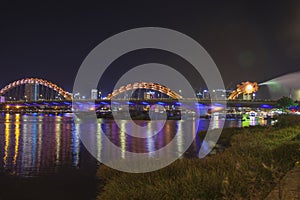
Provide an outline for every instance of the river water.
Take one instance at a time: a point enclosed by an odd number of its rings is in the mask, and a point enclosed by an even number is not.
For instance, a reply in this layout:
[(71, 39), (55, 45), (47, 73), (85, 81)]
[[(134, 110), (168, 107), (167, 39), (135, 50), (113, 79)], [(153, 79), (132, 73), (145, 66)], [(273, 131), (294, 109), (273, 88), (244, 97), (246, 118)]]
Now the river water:
[[(129, 140), (120, 130), (117, 124), (110, 120), (98, 119), (99, 125), (74, 123), (72, 116), (42, 115), (35, 115), (5, 114), (0, 117), (0, 171), (6, 171), (21, 176), (38, 176), (41, 174), (55, 173), (61, 166), (68, 166), (77, 168), (81, 166), (81, 161), (88, 153), (81, 143), (78, 131), (85, 132), (99, 132), (103, 130), (112, 142), (118, 146), (132, 152), (141, 153), (145, 153), (157, 150), (168, 144), (175, 134), (184, 134), (181, 130), (187, 130), (191, 132), (196, 133), (194, 121), (186, 122), (171, 120), (166, 121), (165, 125), (155, 138), (135, 140)], [(257, 120), (248, 121), (226, 120), (225, 127), (239, 127), (264, 123)], [(196, 137), (188, 152), (196, 156), (200, 147)], [(209, 120), (201, 119), (199, 123), (198, 131), (207, 129), (209, 125)], [(99, 140), (93, 144), (99, 149), (99, 155), (98, 159), (101, 159), (101, 151), (106, 151), (102, 147), (103, 145), (100, 137), (95, 139)], [(213, 128), (219, 128), (221, 120), (215, 120), (213, 124)], [(139, 125), (144, 126), (148, 125), (149, 121), (139, 121)], [(180, 141), (177, 141), (178, 149), (182, 149)], [(121, 126), (127, 124), (126, 120), (122, 120)], [(149, 129), (154, 129), (154, 127), (149, 127)]]
[[(16, 183), (14, 179), (21, 180), (30, 180), (41, 177), (57, 177), (53, 182), (64, 180), (75, 176), (79, 179), (75, 179), (83, 185), (84, 181), (92, 180), (100, 164), (94, 157), (90, 155), (80, 140), (79, 132), (92, 132), (99, 133), (102, 129), (110, 140), (119, 147), (125, 150), (138, 153), (147, 153), (163, 147), (171, 141), (175, 134), (184, 134), (182, 130), (189, 131), (195, 133), (197, 132), (194, 121), (186, 122), (171, 120), (167, 120), (162, 129), (155, 138), (138, 140), (132, 140), (120, 130), (117, 124), (113, 120), (98, 119), (98, 124), (85, 124), (75, 123), (71, 115), (38, 115), (2, 114), (0, 117), (0, 175), (4, 177), (13, 177), (13, 181), (9, 179), (11, 186), (3, 182), (7, 179), (0, 179), (0, 186), (5, 185), (10, 191)], [(263, 124), (266, 122), (253, 119), (252, 120), (243, 122), (238, 120), (226, 120), (225, 127), (239, 127), (251, 125)], [(201, 142), (196, 138), (184, 156), (195, 157), (200, 147)], [(101, 155), (104, 150), (101, 138), (92, 138), (96, 147), (100, 151), (96, 158), (101, 159)], [(198, 130), (207, 130), (209, 126), (209, 120), (205, 119), (200, 119)], [(90, 198), (94, 195), (92, 191), (84, 191), (74, 197), (86, 198)], [(219, 128), (221, 120), (215, 120), (211, 128)], [(181, 140), (177, 141), (178, 153), (182, 154)], [(149, 125), (150, 121), (139, 121), (138, 123), (143, 126)], [(11, 197), (4, 192), (0, 190), (0, 197)], [(127, 121), (125, 120), (121, 121), (121, 126), (127, 126)], [(53, 187), (51, 191), (55, 194), (55, 190), (60, 188)], [(24, 183), (25, 188), (29, 185), (33, 187), (32, 184)], [(76, 193), (71, 186), (70, 193)], [(28, 198), (34, 198), (31, 194), (27, 194)], [(69, 199), (66, 189), (66, 195), (65, 199)], [(63, 190), (57, 194), (64, 194)], [(32, 188), (27, 188), (24, 193)], [(43, 184), (48, 181), (42, 181)]]

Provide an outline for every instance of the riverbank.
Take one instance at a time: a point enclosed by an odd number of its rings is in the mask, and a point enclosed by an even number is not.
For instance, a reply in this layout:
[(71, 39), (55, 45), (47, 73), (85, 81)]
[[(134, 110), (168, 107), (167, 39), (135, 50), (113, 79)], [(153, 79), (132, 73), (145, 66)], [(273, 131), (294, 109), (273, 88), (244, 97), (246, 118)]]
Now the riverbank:
[[(103, 165), (98, 169), (97, 177), (105, 184), (99, 188), (99, 192), (98, 199), (264, 199), (277, 184), (286, 173), (294, 167), (296, 162), (300, 159), (300, 118), (297, 116), (280, 116), (277, 126), (224, 129), (218, 143), (227, 147), (224, 152), (209, 156), (204, 159), (190, 159), (182, 158), (173, 163), (169, 166), (158, 171), (142, 174), (132, 174), (115, 171)], [(200, 131), (199, 137), (204, 137), (205, 133)]]

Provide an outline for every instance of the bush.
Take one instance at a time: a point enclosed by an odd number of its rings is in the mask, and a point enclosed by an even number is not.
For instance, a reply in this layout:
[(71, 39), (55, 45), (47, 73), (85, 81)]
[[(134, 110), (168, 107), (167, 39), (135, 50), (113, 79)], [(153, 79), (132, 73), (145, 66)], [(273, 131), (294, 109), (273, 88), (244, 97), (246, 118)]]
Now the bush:
[(275, 127), (283, 128), (284, 127), (289, 127), (293, 126), (298, 125), (300, 124), (300, 116), (298, 115), (291, 115), (288, 114), (284, 115), (280, 115), (275, 118), (279, 121), (275, 124)]

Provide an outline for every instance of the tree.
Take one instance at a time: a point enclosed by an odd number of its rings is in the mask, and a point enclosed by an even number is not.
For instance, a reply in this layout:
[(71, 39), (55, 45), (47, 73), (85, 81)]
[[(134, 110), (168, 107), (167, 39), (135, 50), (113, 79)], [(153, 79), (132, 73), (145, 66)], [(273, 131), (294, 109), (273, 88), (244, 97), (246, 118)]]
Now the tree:
[(277, 104), (284, 109), (289, 109), (289, 107), (293, 106), (297, 106), (298, 104), (294, 102), (294, 100), (288, 97), (285, 96), (283, 97), (278, 100), (277, 99)]

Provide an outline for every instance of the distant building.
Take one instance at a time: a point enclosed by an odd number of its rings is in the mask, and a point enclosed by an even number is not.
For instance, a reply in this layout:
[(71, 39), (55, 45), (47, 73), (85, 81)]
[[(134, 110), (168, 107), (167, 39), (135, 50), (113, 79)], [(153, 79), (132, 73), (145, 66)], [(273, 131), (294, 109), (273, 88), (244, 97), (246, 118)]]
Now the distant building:
[(98, 99), (98, 90), (96, 89), (92, 89), (91, 92), (91, 99), (96, 100), (94, 99)]
[(26, 83), (25, 85), (25, 89), (24, 96), (25, 100), (32, 101), (36, 101), (38, 99), (39, 95), (39, 87), (37, 83)]
[(200, 91), (197, 95), (197, 96), (201, 98), (202, 96), (202, 99), (219, 99), (217, 100), (227, 99), (230, 94), (233, 91), (231, 90), (218, 89), (214, 89), (210, 91), (208, 90), (203, 90), (202, 94)]
[(202, 94), (202, 98), (205, 99), (209, 99), (210, 98), (210, 94), (208, 90), (203, 90)]
[(147, 91), (145, 92), (144, 93), (144, 99), (150, 99), (155, 98), (155, 92), (153, 91)]

